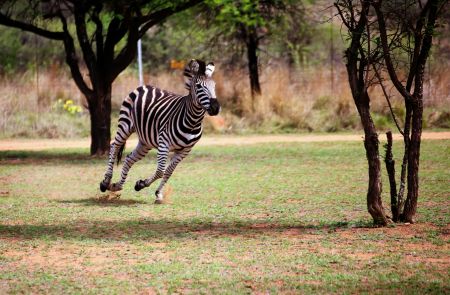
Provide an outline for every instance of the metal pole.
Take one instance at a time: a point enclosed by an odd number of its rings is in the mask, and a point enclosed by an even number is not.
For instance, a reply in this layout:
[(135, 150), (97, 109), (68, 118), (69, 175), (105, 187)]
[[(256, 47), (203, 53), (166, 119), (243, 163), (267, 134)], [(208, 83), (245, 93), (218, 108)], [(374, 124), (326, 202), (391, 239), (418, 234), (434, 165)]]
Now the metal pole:
[(330, 79), (331, 83), (330, 96), (333, 96), (334, 94), (334, 53), (333, 26), (333, 21), (332, 23), (333, 17), (333, 7), (331, 4), (330, 9), (330, 54), (330, 68), (331, 72), (330, 75), (331, 75)]
[(142, 48), (141, 39), (139, 39), (137, 44), (138, 56), (138, 61), (139, 81), (139, 85), (142, 86), (144, 84), (143, 77), (142, 57)]
[(40, 102), (39, 87), (39, 64), (38, 45), (38, 38), (36, 34), (34, 35), (35, 55), (35, 61), (36, 85), (36, 101), (39, 107)]

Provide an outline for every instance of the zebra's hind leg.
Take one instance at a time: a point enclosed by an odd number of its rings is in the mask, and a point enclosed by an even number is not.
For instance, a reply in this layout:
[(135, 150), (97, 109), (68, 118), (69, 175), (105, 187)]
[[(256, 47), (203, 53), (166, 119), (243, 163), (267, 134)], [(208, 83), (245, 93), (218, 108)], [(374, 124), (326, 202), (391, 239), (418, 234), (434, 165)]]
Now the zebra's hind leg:
[(118, 164), (119, 162), (123, 151), (125, 147), (125, 143), (132, 133), (135, 131), (132, 123), (129, 119), (129, 111), (127, 108), (125, 111), (126, 114), (122, 114), (122, 110), (119, 118), (118, 129), (115, 136), (114, 140), (111, 145), (110, 150), (108, 164), (105, 174), (104, 178), (100, 184), (100, 190), (103, 192), (110, 188), (110, 185), (113, 174), (114, 163), (118, 155), (119, 157)]
[(164, 196), (162, 192), (165, 185), (171, 176), (175, 169), (178, 164), (187, 156), (190, 151), (190, 149), (186, 149), (186, 150), (179, 151), (175, 152), (175, 153), (172, 158), (170, 163), (164, 173), (163, 178), (155, 193), (156, 198), (155, 200), (155, 204), (162, 204), (163, 202)]
[(122, 189), (123, 185), (125, 182), (129, 171), (133, 165), (135, 163), (143, 158), (147, 154), (150, 149), (146, 146), (139, 142), (135, 149), (128, 155), (127, 156), (122, 167), (121, 178), (117, 183), (114, 183), (109, 186), (109, 190), (114, 191), (118, 191)]
[(168, 149), (166, 145), (162, 145), (158, 147), (157, 160), (157, 168), (154, 174), (150, 177), (144, 180), (138, 180), (135, 185), (135, 191), (139, 191), (144, 188), (150, 186), (153, 182), (162, 177), (163, 177), (169, 152), (169, 147)]

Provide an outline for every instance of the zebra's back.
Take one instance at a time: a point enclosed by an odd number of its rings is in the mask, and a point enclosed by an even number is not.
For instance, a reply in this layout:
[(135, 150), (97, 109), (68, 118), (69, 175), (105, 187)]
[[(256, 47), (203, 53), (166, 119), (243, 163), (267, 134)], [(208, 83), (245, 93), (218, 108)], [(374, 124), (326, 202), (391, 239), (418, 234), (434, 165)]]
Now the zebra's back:
[(171, 93), (149, 85), (137, 87), (124, 101), (121, 108), (119, 120), (119, 129), (121, 124), (121, 119), (125, 123), (132, 126), (132, 130), (137, 132), (140, 142), (150, 147), (157, 147), (160, 134), (172, 117), (181, 106), (183, 97), (179, 95)]

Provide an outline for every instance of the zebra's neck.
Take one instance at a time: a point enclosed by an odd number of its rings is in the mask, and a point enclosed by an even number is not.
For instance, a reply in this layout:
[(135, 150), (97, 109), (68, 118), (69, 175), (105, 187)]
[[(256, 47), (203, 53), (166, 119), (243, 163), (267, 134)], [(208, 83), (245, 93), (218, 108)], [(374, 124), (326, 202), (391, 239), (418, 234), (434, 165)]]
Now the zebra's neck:
[(182, 123), (185, 128), (189, 130), (196, 131), (200, 131), (201, 129), (202, 122), (205, 115), (205, 111), (197, 102), (196, 104), (192, 95), (187, 95), (189, 96), (184, 97), (184, 110), (183, 114)]

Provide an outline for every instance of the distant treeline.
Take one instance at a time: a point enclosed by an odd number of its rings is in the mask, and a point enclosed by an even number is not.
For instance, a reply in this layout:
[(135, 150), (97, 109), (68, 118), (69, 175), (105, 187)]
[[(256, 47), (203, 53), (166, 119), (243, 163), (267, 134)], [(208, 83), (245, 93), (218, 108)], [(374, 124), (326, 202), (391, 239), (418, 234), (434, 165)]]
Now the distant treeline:
[[(234, 68), (245, 68), (247, 64), (246, 45), (236, 25), (228, 23), (216, 15), (212, 16), (213, 12), (204, 10), (199, 6), (172, 16), (163, 23), (149, 30), (142, 40), (143, 52), (143, 60), (146, 72), (153, 74), (157, 71), (169, 68), (171, 61), (185, 61), (194, 58), (213, 60)], [(306, 4), (299, 1), (285, 11), (271, 18), (258, 27), (257, 33), (259, 44), (258, 52), (259, 64), (264, 65), (272, 63), (281, 63), (294, 67), (327, 63), (332, 59), (341, 60), (344, 42), (341, 37), (339, 25), (327, 22), (330, 17), (330, 11), (321, 9), (319, 4)], [(65, 55), (62, 43), (43, 38), (36, 35), (13, 28), (0, 26), (0, 74), (8, 74), (25, 71), (37, 67), (48, 67), (60, 65), (64, 67)]]

